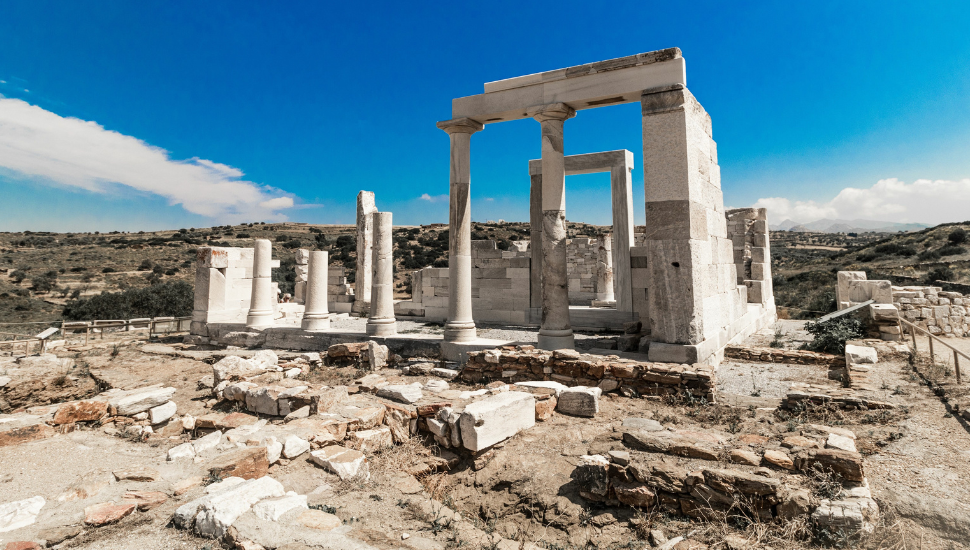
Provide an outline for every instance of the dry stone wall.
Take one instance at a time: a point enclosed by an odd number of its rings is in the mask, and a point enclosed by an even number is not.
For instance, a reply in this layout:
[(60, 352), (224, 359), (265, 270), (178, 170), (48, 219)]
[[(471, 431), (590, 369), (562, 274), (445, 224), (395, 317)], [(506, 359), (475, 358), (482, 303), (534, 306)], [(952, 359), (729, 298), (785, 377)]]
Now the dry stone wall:
[(715, 369), (707, 365), (697, 364), (693, 365), (681, 364), (640, 362), (609, 356), (590, 355), (571, 350), (560, 350), (553, 352), (538, 350), (529, 345), (519, 346), (506, 346), (499, 349), (468, 353), (468, 361), (461, 373), (461, 379), (474, 383), (486, 381), (501, 381), (513, 383), (531, 381), (545, 381), (556, 382), (569, 386), (597, 387), (606, 392), (616, 391), (628, 395), (685, 395), (688, 391), (694, 397), (714, 402), (716, 389)]
[(945, 292), (940, 287), (928, 286), (908, 286), (900, 287), (892, 286), (892, 300), (902, 318), (913, 323), (935, 335), (956, 336), (966, 336), (970, 331), (970, 316), (968, 312), (970, 298), (957, 292)]

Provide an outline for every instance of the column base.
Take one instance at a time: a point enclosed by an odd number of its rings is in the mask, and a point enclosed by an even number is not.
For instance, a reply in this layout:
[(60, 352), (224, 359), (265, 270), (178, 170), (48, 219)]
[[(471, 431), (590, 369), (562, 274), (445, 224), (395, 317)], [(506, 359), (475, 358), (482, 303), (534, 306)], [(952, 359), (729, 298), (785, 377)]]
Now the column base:
[(396, 319), (368, 319), (366, 326), (366, 333), (370, 336), (393, 336), (397, 334)]
[(273, 326), (275, 324), (274, 315), (271, 310), (259, 311), (255, 311), (251, 310), (247, 316), (246, 326), (250, 328), (264, 328)]
[(538, 336), (538, 341), (537, 348), (544, 350), (551, 351), (562, 349), (575, 349), (574, 337), (572, 329), (556, 330), (552, 330), (540, 329)]
[(331, 328), (331, 318), (329, 314), (322, 316), (312, 316), (310, 317), (304, 316), (300, 327), (305, 331), (311, 332), (327, 330)]
[(477, 330), (473, 321), (467, 322), (446, 323), (444, 330), (444, 340), (447, 342), (469, 342), (477, 339)]

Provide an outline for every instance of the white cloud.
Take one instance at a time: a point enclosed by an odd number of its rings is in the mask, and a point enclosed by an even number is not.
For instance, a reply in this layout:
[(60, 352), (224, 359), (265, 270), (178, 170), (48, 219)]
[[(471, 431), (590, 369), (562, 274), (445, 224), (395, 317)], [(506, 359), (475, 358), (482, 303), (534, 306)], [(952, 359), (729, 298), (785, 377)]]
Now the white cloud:
[(418, 199), (423, 200), (433, 203), (444, 202), (448, 202), (449, 198), (447, 194), (432, 196), (427, 193), (423, 193)]
[(865, 219), (906, 223), (927, 223), (934, 224), (970, 220), (970, 178), (955, 181), (919, 179), (909, 185), (895, 178), (880, 180), (868, 189), (846, 187), (832, 200), (822, 203), (815, 201), (793, 201), (780, 197), (761, 198), (752, 206), (767, 208), (770, 223), (778, 223), (787, 219), (804, 223), (824, 218), (843, 219)]
[(106, 129), (94, 122), (61, 116), (20, 100), (0, 97), (0, 167), (23, 177), (81, 188), (92, 192), (107, 193), (116, 185), (126, 186), (142, 192), (161, 196), (193, 213), (227, 222), (252, 220), (280, 221), (288, 218), (277, 211), (293, 207), (293, 199), (272, 188), (240, 179), (245, 174), (237, 168), (199, 158), (181, 161), (171, 159), (167, 151), (150, 145), (139, 139)]

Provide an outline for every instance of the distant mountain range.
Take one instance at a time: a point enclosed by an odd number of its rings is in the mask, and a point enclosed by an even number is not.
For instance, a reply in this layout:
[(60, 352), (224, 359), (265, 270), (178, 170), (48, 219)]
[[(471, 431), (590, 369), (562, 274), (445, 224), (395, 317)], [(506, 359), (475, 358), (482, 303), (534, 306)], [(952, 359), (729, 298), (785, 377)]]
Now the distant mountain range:
[(770, 230), (782, 231), (836, 233), (863, 232), (907, 232), (921, 230), (932, 226), (927, 224), (917, 223), (900, 223), (859, 219), (853, 220), (829, 219), (823, 219), (807, 223), (800, 223), (787, 219), (779, 224), (769, 226)]

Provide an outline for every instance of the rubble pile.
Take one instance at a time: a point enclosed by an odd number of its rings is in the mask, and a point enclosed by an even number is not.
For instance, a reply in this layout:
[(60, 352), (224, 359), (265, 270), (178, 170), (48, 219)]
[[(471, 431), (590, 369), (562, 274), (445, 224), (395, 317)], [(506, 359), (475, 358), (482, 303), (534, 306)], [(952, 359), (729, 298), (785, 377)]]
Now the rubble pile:
[(696, 398), (705, 397), (710, 403), (715, 400), (716, 384), (714, 368), (703, 364), (679, 364), (642, 362), (624, 359), (614, 355), (604, 356), (585, 354), (572, 350), (542, 351), (528, 345), (522, 345), (468, 353), (468, 361), (461, 373), (462, 380), (475, 383), (491, 380), (515, 383), (527, 381), (553, 381), (569, 386), (597, 387), (604, 392), (617, 391), (624, 395), (681, 395), (688, 391)]
[(845, 360), (843, 356), (803, 350), (789, 350), (774, 348), (739, 346), (726, 346), (725, 351), (725, 357), (747, 362), (763, 362), (807, 365), (811, 364), (832, 367), (845, 367)]

